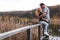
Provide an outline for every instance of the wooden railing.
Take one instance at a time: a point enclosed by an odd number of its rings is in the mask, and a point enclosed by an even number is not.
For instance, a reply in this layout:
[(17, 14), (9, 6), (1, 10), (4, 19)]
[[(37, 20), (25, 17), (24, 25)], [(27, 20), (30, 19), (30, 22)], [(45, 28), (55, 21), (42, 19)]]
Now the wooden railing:
[(22, 28), (19, 28), (15, 30), (10, 31), (3, 33), (0, 34), (0, 40), (1, 40), (8, 37), (12, 36), (23, 31), (27, 30), (27, 40), (32, 40), (32, 28), (37, 27), (38, 27), (38, 40), (40, 40), (40, 25), (42, 24), (35, 24), (37, 25), (32, 25), (26, 26)]

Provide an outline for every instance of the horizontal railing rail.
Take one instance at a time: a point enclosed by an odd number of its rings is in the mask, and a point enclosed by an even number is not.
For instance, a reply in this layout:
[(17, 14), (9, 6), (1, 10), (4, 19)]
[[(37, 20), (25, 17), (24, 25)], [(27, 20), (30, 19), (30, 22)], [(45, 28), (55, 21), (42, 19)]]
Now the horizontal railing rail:
[(38, 40), (40, 40), (40, 25), (42, 24), (37, 24), (35, 25), (31, 25), (20, 28), (18, 28), (18, 29), (6, 32), (0, 34), (0, 40), (1, 40), (8, 37), (12, 36), (23, 31), (26, 31), (27, 29), (27, 38), (28, 36), (27, 40), (32, 40), (32, 29), (30, 29), (38, 26)]

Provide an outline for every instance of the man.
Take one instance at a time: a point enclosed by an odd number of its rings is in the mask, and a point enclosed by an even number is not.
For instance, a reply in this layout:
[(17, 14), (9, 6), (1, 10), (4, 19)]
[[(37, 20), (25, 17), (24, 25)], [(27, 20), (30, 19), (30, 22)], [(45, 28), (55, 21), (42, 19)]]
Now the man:
[[(41, 3), (40, 6), (42, 8), (38, 8), (35, 13), (38, 15), (39, 12), (39, 23), (44, 25), (44, 34), (48, 36), (49, 36), (48, 32), (48, 28), (50, 19), (50, 11), (48, 7), (43, 3)], [(41, 15), (40, 16), (40, 14), (41, 14)]]

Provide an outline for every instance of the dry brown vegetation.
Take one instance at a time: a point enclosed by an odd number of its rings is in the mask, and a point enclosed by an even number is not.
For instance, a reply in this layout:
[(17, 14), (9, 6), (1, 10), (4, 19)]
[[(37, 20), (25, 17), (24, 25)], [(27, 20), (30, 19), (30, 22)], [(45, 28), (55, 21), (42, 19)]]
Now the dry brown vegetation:
[[(29, 18), (19, 18), (18, 16), (14, 17), (16, 16), (3, 15), (4, 16), (0, 16), (0, 33), (8, 32), (8, 31), (12, 30), (23, 27), (24, 26), (31, 25), (32, 24)], [(19, 33), (13, 36), (3, 39), (4, 40), (27, 40), (27, 32), (25, 31), (20, 33)], [(38, 33), (37, 28), (33, 28), (33, 40), (37, 40), (38, 36), (37, 38), (37, 31)]]
[(60, 24), (60, 18), (58, 18), (55, 14), (51, 19), (51, 23), (56, 25), (59, 24)]
[[(24, 26), (30, 25), (36, 23), (38, 23), (38, 19), (33, 19), (25, 18), (21, 18), (17, 16), (5, 15), (1, 16), (0, 17), (0, 33), (2, 33), (12, 30), (23, 27)], [(27, 40), (27, 32), (25, 31), (20, 33), (19, 33), (13, 36), (3, 39), (4, 40)], [(37, 40), (38, 38), (37, 32), (38, 34), (37, 26), (36, 28), (32, 28), (33, 32), (33, 40)], [(54, 15), (53, 19), (56, 21), (57, 19)], [(33, 22), (33, 20), (34, 20), (34, 21)]]

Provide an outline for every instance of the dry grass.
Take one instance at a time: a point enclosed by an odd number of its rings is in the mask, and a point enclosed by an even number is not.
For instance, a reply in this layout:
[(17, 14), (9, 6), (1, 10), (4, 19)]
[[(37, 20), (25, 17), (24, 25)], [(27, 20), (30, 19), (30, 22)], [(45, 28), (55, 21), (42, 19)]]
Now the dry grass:
[[(0, 16), (0, 33), (2, 33), (12, 30), (23, 27), (24, 26), (31, 24), (31, 22), (29, 18), (19, 18), (17, 15), (16, 17), (12, 16), (8, 16), (2, 15), (4, 16)], [(3, 39), (4, 40), (27, 40), (27, 32), (25, 31), (20, 33), (19, 33), (13, 36)], [(37, 40), (38, 36), (37, 38), (37, 28), (33, 28), (32, 31), (33, 29), (33, 40)]]
[[(35, 23), (39, 22), (38, 21), (38, 19), (36, 22), (36, 19), (22, 18), (21, 18), (17, 16), (15, 17), (16, 16), (3, 15), (4, 16), (0, 16), (0, 33), (6, 32), (12, 30), (23, 27), (24, 26), (26, 26), (32, 24), (32, 22)], [(2, 40), (27, 40), (27, 32), (25, 31), (20, 33), (19, 33), (13, 36), (9, 37), (5, 39)], [(32, 28), (33, 32), (33, 40), (38, 40), (38, 34), (37, 36), (38, 31), (37, 30), (37, 26), (36, 28)], [(56, 21), (56, 18), (55, 19)], [(34, 20), (34, 21), (33, 22), (33, 20)]]
[(60, 18), (59, 18), (56, 16), (55, 16), (51, 19), (51, 23), (56, 25), (59, 24), (60, 26)]

